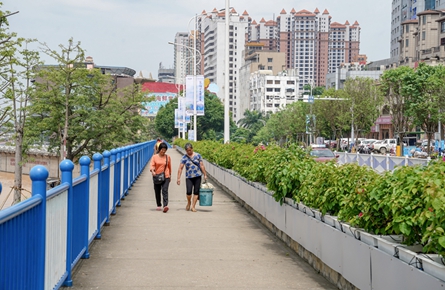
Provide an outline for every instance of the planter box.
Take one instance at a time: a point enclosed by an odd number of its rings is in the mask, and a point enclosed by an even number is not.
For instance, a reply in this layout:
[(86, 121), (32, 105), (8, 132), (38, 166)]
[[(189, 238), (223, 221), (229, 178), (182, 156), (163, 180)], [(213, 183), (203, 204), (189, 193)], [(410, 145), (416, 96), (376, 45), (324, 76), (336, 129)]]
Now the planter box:
[(441, 256), (436, 254), (420, 254), (419, 257), (422, 263), (423, 268), (424, 272), (425, 272), (443, 281), (445, 281), (445, 265), (443, 264)]
[(398, 254), (399, 259), (410, 265), (411, 265), (419, 269), (423, 267), (422, 266), (420, 261), (418, 257), (418, 254), (422, 252), (424, 246), (420, 245), (415, 245), (411, 246), (399, 245), (401, 246), (396, 246), (396, 254)]
[(323, 221), (322, 213), (320, 211), (312, 209), (312, 213), (313, 213), (315, 218), (320, 221)]
[(298, 207), (297, 206), (295, 202), (292, 198), (289, 198), (285, 197), (285, 203), (289, 205), (294, 208)]
[(346, 234), (359, 240), (360, 238), (360, 232), (357, 228), (353, 227), (346, 223), (342, 223), (342, 231)]
[(360, 240), (364, 243), (368, 245), (373, 247), (377, 247), (377, 241), (376, 236), (369, 233), (363, 230), (359, 230), (360, 232)]
[(379, 236), (376, 238), (377, 242), (377, 248), (382, 251), (392, 256), (396, 256), (396, 252), (395, 248), (400, 245), (403, 240), (403, 236), (401, 235), (390, 235), (386, 236)]
[(328, 225), (334, 227), (335, 227), (335, 224), (338, 223), (337, 218), (335, 216), (325, 215), (323, 216), (322, 217), (322, 221)]

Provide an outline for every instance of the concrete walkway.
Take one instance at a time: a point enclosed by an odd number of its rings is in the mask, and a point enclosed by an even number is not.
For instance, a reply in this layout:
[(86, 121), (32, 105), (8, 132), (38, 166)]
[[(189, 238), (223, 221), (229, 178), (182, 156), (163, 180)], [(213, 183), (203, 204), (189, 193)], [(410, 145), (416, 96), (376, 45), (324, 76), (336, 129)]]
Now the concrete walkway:
[(155, 210), (156, 206), (151, 176), (148, 169), (144, 170), (117, 211), (117, 215), (111, 217), (109, 226), (103, 228), (101, 240), (94, 241), (90, 249), (90, 259), (82, 260), (75, 269), (73, 276), (73, 289), (105, 289), (109, 290), (146, 289), (337, 289), (278, 239), (227, 194), (217, 187), (214, 192), (213, 207), (197, 207), (198, 212), (186, 211), (185, 179), (183, 171), (180, 187), (176, 183), (178, 166), (181, 155), (173, 149), (167, 152), (172, 158), (173, 176), (169, 192), (169, 212), (165, 213)]

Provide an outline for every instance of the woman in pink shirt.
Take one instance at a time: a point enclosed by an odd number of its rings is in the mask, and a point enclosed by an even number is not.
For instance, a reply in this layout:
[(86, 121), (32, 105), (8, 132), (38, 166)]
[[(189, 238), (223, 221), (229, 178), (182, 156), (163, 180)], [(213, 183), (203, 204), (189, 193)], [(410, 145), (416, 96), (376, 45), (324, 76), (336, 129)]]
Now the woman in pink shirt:
[[(161, 174), (163, 171), (165, 175), (165, 180), (160, 184), (154, 184), (154, 188), (156, 201), (157, 205), (157, 210), (161, 210), (161, 206), (163, 206), (163, 212), (165, 213), (169, 210), (168, 205), (168, 189), (170, 181), (171, 175), (171, 158), (166, 153), (168, 147), (166, 143), (162, 142), (158, 147), (158, 153), (152, 156), (150, 170), (150, 171), (154, 177), (157, 174)], [(161, 202), (161, 191), (162, 193), (162, 205)]]

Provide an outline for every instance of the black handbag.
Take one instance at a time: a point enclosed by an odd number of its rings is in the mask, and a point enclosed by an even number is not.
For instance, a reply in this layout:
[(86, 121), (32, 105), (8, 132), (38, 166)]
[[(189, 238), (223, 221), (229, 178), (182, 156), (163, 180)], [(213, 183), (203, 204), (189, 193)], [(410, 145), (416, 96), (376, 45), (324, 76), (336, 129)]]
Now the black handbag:
[(156, 184), (162, 184), (165, 180), (165, 169), (166, 171), (167, 166), (168, 158), (166, 154), (166, 164), (164, 170), (164, 172), (163, 172), (159, 174), (154, 175), (153, 178), (153, 183)]

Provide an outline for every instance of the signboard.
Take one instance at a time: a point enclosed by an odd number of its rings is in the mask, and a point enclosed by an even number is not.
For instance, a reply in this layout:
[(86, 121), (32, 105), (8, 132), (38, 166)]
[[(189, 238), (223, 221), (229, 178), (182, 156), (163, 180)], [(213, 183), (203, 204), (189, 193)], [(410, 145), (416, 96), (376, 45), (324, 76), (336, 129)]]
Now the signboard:
[(308, 98), (308, 103), (313, 104), (314, 102), (314, 96), (313, 95), (309, 95)]
[(156, 116), (156, 115), (161, 107), (164, 106), (178, 94), (172, 93), (150, 93), (150, 96), (154, 96), (155, 97), (155, 101), (143, 103), (144, 109), (141, 110), (141, 116), (145, 116), (147, 117), (152, 116), (152, 117)]

